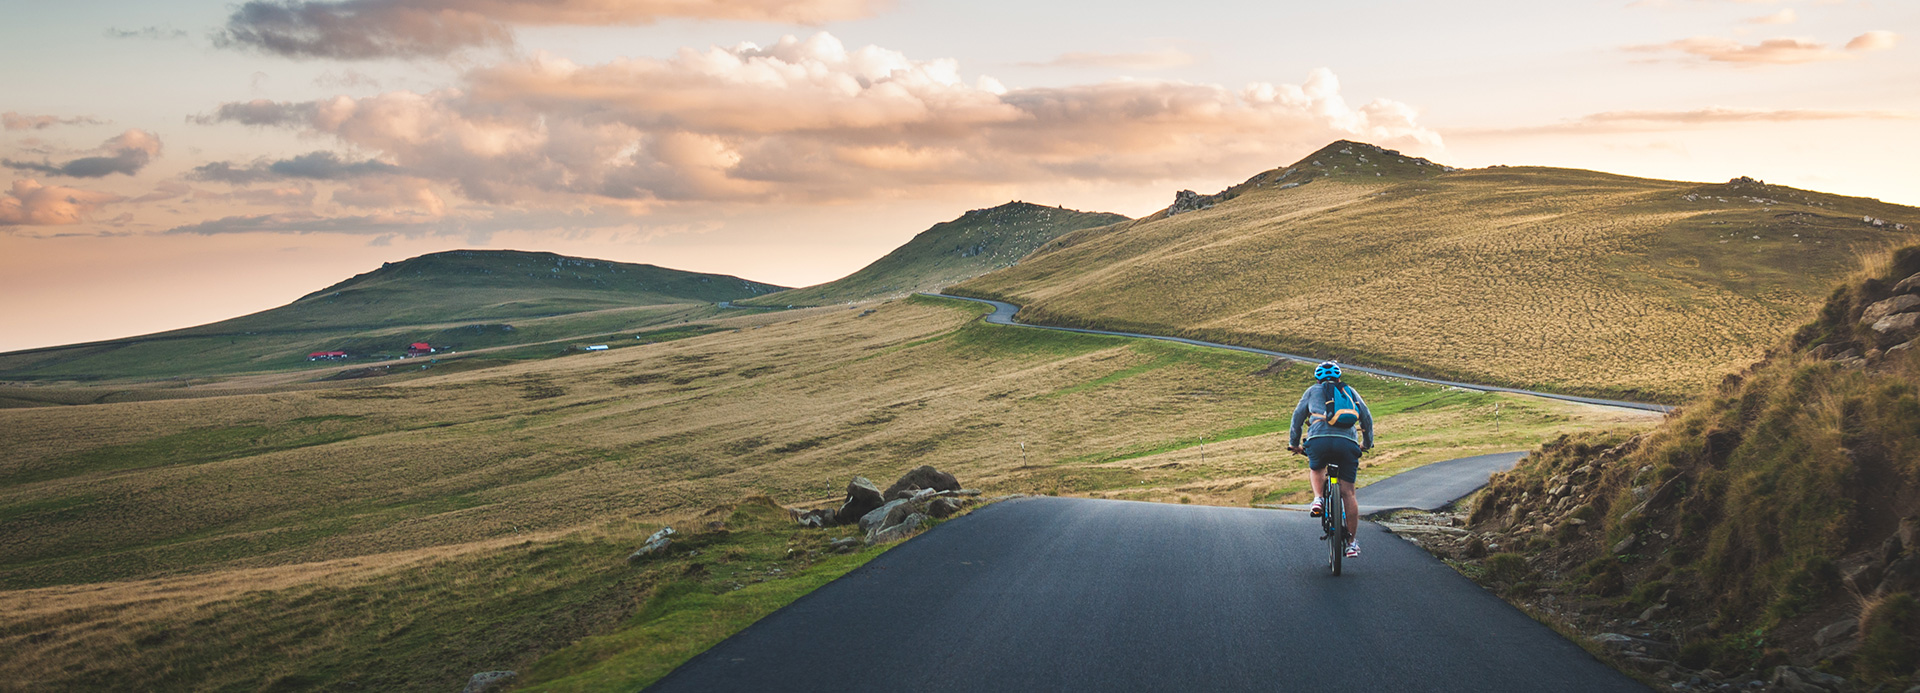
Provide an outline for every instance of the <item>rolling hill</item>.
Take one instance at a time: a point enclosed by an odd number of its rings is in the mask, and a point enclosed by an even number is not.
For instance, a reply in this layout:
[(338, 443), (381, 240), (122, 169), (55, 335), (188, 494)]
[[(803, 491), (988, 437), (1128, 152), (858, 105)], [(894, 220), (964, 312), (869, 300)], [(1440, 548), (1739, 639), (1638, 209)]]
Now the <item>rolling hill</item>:
[(1753, 361), (1816, 307), (1831, 285), (1858, 267), (1863, 256), (1915, 238), (1920, 209), (1739, 179), (1720, 184), (1652, 180), (1581, 170), (1509, 166), (1461, 171), (1366, 144), (1340, 140), (1286, 168), (1268, 171), (1213, 196), (1182, 193), (1171, 208), (1138, 220), (1066, 234), (1016, 265), (960, 284), (951, 293), (1021, 303), (1023, 321), (1173, 334), (1331, 357), (1434, 375), (1547, 390), (1673, 402)]
[(849, 276), (831, 282), (742, 301), (741, 305), (778, 306), (815, 306), (907, 294), (938, 289), (1015, 263), (1039, 246), (1068, 232), (1126, 221), (1125, 215), (1079, 211), (1015, 201), (993, 208), (972, 210), (953, 220), (936, 224), (885, 256)]
[(713, 312), (713, 303), (775, 292), (783, 288), (724, 275), (694, 273), (648, 265), (569, 257), (551, 253), (496, 250), (457, 250), (419, 256), (361, 274), (277, 308), (206, 325), (129, 338), (0, 354), (0, 380), (89, 380), (115, 378), (191, 377), (307, 367), (309, 352), (343, 350), (359, 359), (402, 354), (413, 341), (464, 349), (523, 344), (607, 333), (684, 320)]

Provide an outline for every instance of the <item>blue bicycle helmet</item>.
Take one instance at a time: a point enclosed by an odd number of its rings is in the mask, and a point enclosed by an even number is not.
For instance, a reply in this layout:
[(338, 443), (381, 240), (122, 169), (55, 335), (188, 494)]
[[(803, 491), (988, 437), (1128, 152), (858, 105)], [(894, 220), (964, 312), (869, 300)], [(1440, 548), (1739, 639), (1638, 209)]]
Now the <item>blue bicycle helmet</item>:
[(1341, 368), (1335, 361), (1327, 361), (1319, 364), (1314, 371), (1314, 376), (1317, 381), (1336, 380), (1341, 377)]

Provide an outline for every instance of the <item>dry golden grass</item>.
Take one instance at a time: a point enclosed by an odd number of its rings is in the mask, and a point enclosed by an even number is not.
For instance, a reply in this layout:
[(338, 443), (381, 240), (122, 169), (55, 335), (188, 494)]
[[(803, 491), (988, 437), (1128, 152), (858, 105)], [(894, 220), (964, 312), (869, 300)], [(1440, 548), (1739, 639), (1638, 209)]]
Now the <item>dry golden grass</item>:
[[(971, 485), (1015, 491), (1149, 491), (1209, 479), (1274, 473), (1295, 466), (1271, 432), (1283, 429), (1301, 372), (1254, 376), (1264, 363), (1252, 357), (1165, 345), (969, 324), (974, 313), (921, 302), (894, 302), (867, 316), (836, 309), (751, 318), (747, 329), (686, 340), (369, 387), (0, 411), (9, 434), (0, 444), (0, 582), (21, 587), (152, 577), (215, 567), (258, 567), (478, 541), (620, 517), (644, 517), (699, 508), (748, 493), (765, 493), (789, 502), (827, 498), (856, 473), (885, 481), (920, 463), (952, 470)], [(1456, 392), (1436, 413), (1383, 416), (1383, 454), (1398, 446), (1433, 447), (1427, 462), (1461, 448), (1525, 448), (1527, 440), (1436, 445), (1407, 434), (1416, 429), (1457, 440), (1473, 408), (1491, 409), (1491, 396)], [(1220, 463), (1245, 458), (1246, 468), (1152, 469), (1158, 455), (1182, 453), (1201, 435), (1246, 439), (1220, 450)], [(1535, 424), (1509, 432), (1538, 437), (1547, 429), (1588, 426), (1565, 406), (1528, 401), (1508, 406), (1509, 418), (1534, 410)], [(1437, 391), (1393, 385), (1406, 398)], [(1254, 496), (1220, 493), (1208, 497), (1241, 502)]]
[[(1175, 334), (1275, 348), (1481, 381), (1546, 389), (1679, 400), (1750, 362), (1811, 312), (1834, 282), (1856, 268), (1860, 256), (1915, 237), (1892, 224), (1920, 225), (1920, 210), (1775, 186), (1689, 184), (1556, 169), (1494, 168), (1413, 180), (1332, 178), (1289, 190), (1243, 187), (1241, 196), (1209, 209), (1070, 234), (1014, 267), (962, 283), (956, 292), (1020, 302), (1027, 321)], [(1863, 215), (1889, 220), (1883, 227), (1862, 221)]]
[[(0, 586), (0, 648), (32, 655), (0, 668), (0, 680), (58, 682), (136, 672), (165, 678), (170, 689), (299, 685), (303, 671), (375, 636), (430, 641), (423, 628), (485, 629), (486, 624), (428, 622), (510, 603), (545, 625), (531, 637), (579, 637), (590, 630), (553, 603), (595, 614), (622, 614), (626, 577), (608, 563), (654, 524), (760, 492), (794, 505), (828, 501), (857, 473), (885, 483), (912, 466), (932, 464), (986, 490), (1234, 504), (1280, 500), (1304, 486), (1299, 459), (1284, 454), (1284, 425), (1307, 375), (1301, 366), (1272, 370), (1258, 357), (1159, 343), (983, 325), (969, 305), (920, 299), (873, 305), (875, 313), (835, 308), (733, 317), (738, 330), (670, 342), (376, 385), (0, 411)], [(1380, 414), (1381, 444), (1362, 480), (1453, 455), (1524, 448), (1557, 432), (1649, 423), (1649, 417), (1563, 403), (1366, 379), (1355, 381)], [(230, 643), (235, 653), (282, 647), (288, 664), (268, 666), (250, 653), (227, 661), (181, 639)], [(518, 569), (541, 555), (564, 566), (552, 573), (525, 574)], [(194, 661), (162, 672), (174, 654)], [(1491, 409), (1503, 405), (1497, 433)]]

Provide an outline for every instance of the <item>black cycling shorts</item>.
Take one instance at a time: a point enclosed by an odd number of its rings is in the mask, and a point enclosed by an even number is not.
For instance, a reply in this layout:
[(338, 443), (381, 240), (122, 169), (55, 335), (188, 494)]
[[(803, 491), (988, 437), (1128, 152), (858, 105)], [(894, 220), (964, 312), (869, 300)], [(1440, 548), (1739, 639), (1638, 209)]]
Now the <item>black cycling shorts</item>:
[(1351, 483), (1357, 481), (1357, 474), (1361, 449), (1358, 443), (1343, 437), (1323, 436), (1310, 439), (1304, 444), (1304, 450), (1309, 462), (1310, 469), (1317, 470), (1330, 467), (1339, 480)]

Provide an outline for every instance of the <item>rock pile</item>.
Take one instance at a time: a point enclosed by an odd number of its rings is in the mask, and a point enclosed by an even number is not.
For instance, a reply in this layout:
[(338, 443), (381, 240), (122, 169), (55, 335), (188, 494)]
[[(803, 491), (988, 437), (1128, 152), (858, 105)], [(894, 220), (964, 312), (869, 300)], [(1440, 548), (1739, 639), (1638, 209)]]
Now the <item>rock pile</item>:
[(650, 536), (645, 544), (628, 556), (627, 562), (631, 563), (664, 550), (672, 544), (671, 537), (678, 533), (670, 526), (661, 529)]
[(1900, 223), (1892, 223), (1885, 220), (1869, 216), (1862, 216), (1862, 222), (1878, 228), (1883, 228), (1890, 225), (1896, 230), (1901, 231), (1908, 230), (1908, 225)]
[(845, 499), (837, 509), (790, 510), (797, 522), (805, 526), (818, 528), (854, 524), (859, 526), (868, 545), (904, 539), (931, 518), (942, 518), (954, 515), (973, 501), (981, 492), (962, 488), (955, 478), (930, 466), (922, 466), (909, 471), (883, 492), (871, 481), (863, 477), (855, 477), (847, 486)]
[(1866, 306), (1859, 323), (1868, 327), (1885, 342), (1901, 342), (1892, 346), (1888, 350), (1911, 348), (1911, 340), (1920, 335), (1920, 274), (1914, 274), (1894, 285), (1891, 297)]
[(517, 672), (508, 670), (480, 672), (473, 675), (463, 689), (461, 693), (492, 693), (503, 689), (510, 685), (517, 676)]
[(1176, 193), (1174, 202), (1167, 209), (1167, 216), (1173, 216), (1186, 212), (1202, 210), (1210, 208), (1219, 202), (1214, 195), (1201, 195), (1191, 190), (1181, 190)]

